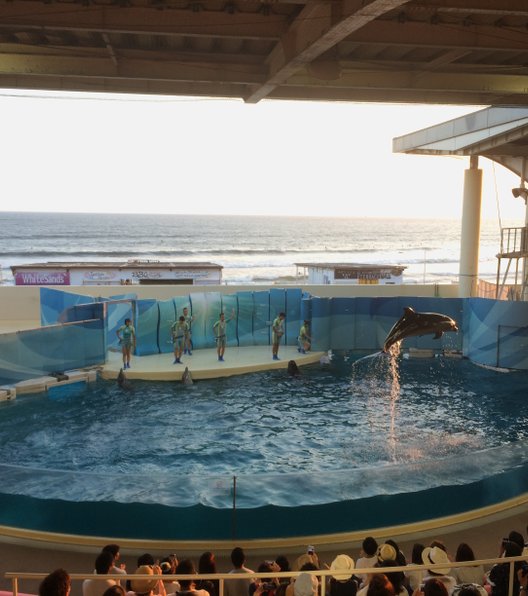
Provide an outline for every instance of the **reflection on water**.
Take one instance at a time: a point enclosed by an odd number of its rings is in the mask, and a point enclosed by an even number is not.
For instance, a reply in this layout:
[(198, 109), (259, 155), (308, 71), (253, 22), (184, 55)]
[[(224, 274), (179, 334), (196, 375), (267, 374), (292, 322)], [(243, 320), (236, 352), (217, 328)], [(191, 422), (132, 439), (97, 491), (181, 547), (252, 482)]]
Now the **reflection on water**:
[[(323, 502), (399, 490), (405, 492), (416, 486), (427, 486), (429, 482), (458, 483), (523, 460), (528, 419), (524, 401), (527, 376), (524, 372), (504, 375), (477, 368), (467, 361), (442, 359), (401, 360), (397, 353), (353, 361), (345, 354), (335, 356), (330, 365), (304, 367), (299, 378), (291, 378), (284, 370), (185, 384), (135, 382), (135, 392), (123, 392), (112, 382), (97, 382), (80, 395), (51, 399), (41, 395), (24, 397), (0, 406), (0, 460), (14, 465), (2, 468), (2, 475), (9, 474), (13, 491), (50, 496), (67, 484), (71, 498), (132, 500), (224, 506), (230, 498), (232, 476), (237, 475), (240, 501), (250, 507), (258, 503), (291, 504), (291, 499), (301, 498), (306, 502)], [(33, 470), (47, 470), (42, 477)]]

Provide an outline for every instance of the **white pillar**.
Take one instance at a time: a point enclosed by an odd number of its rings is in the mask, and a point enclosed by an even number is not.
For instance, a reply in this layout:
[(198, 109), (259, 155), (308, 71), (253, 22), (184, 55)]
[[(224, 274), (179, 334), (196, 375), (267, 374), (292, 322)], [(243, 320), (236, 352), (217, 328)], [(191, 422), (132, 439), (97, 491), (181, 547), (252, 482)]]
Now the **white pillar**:
[(482, 188), (482, 170), (478, 168), (478, 156), (470, 156), (470, 168), (465, 170), (464, 181), (463, 206), (462, 219), (460, 265), (459, 274), (459, 297), (465, 297), (477, 296), (478, 270), (481, 214)]

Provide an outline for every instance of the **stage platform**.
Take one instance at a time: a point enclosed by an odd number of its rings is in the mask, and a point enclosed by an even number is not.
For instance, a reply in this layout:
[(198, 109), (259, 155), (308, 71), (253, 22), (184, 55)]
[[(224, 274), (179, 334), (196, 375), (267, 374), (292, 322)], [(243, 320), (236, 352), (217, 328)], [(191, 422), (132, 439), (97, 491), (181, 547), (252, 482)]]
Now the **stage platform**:
[[(300, 354), (295, 346), (280, 346), (279, 361), (272, 360), (271, 346), (254, 346), (252, 347), (227, 347), (223, 362), (218, 361), (216, 348), (196, 350), (192, 352), (192, 356), (184, 355), (182, 359), (182, 364), (173, 364), (174, 357), (172, 353), (160, 354), (145, 356), (133, 356), (131, 362), (131, 368), (125, 371), (128, 379), (160, 381), (180, 381), (187, 365), (194, 380), (224, 377), (274, 369), (286, 369), (289, 361), (294, 359), (299, 367), (318, 362), (325, 352), (310, 352), (306, 354)], [(106, 379), (116, 379), (122, 364), (122, 353), (109, 351), (106, 364), (102, 367), (101, 376)]]

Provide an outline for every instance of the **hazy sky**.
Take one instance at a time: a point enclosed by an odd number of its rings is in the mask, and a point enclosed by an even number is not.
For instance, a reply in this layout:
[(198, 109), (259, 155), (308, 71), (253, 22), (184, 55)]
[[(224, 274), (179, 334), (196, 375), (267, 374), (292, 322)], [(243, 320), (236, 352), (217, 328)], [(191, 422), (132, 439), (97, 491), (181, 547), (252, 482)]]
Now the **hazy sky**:
[[(126, 96), (37, 94), (0, 91), (0, 115), (3, 210), (30, 211), (51, 211), (323, 215), (460, 218), (464, 170), (469, 166), (468, 158), (393, 155), (392, 138), (479, 109), (465, 107), (264, 101), (254, 106), (227, 100)], [(519, 184), (518, 177), (482, 158), (484, 173), (483, 217), (497, 219), (497, 195), (502, 217), (524, 220), (524, 204), (511, 196), (511, 188)]]

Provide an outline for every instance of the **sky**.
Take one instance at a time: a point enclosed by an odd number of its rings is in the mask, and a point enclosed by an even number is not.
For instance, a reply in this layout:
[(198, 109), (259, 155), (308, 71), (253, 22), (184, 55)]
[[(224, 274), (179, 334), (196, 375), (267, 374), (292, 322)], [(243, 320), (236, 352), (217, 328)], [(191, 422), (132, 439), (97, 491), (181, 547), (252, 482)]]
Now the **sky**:
[[(252, 105), (235, 100), (115, 95), (41, 93), (1, 90), (0, 95), (0, 157), (2, 165), (2, 211), (14, 211), (275, 215), (310, 215), (366, 217), (461, 218), (464, 170), (469, 166), (469, 158), (400, 155), (392, 153), (393, 138), (482, 108), (477, 106), (408, 105), (265, 101)], [(484, 171), (482, 218), (524, 221), (525, 203), (512, 197), (511, 188), (520, 184), (517, 176), (481, 157), (480, 164)]]

